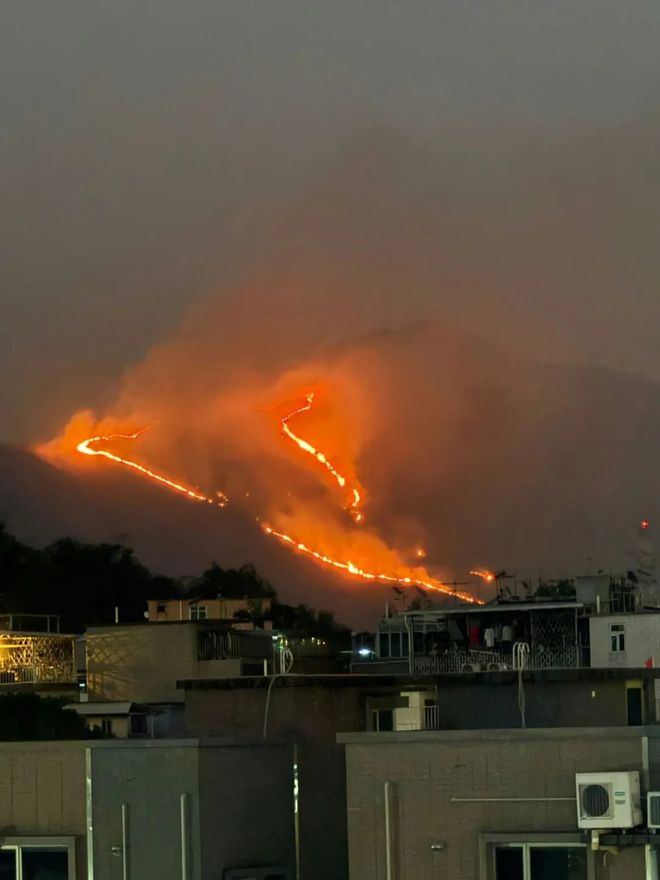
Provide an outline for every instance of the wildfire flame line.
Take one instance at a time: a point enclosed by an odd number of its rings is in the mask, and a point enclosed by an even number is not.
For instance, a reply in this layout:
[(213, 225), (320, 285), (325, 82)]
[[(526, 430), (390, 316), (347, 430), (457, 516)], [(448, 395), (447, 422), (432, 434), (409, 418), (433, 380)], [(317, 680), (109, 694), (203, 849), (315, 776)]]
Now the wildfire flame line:
[(100, 456), (134, 470), (166, 486), (172, 490), (184, 495), (194, 500), (207, 503), (215, 506), (224, 507), (228, 500), (224, 493), (218, 491), (216, 500), (184, 485), (168, 478), (130, 459), (125, 458), (105, 450), (91, 448), (93, 444), (121, 439), (128, 440), (134, 440), (147, 431), (152, 426), (148, 426), (138, 430), (131, 434), (114, 434), (93, 436), (79, 443), (76, 448), (79, 453), (90, 456)]
[(497, 578), (493, 572), (486, 570), (471, 570), (469, 573), (476, 576), (481, 578), (487, 583), (492, 583)]
[[(315, 395), (312, 391), (305, 398), (305, 404), (291, 412), (280, 420), (284, 434), (290, 439), (301, 449), (311, 455), (329, 471), (341, 488), (345, 488), (347, 484), (346, 477), (339, 473), (323, 452), (318, 450), (308, 442), (293, 432), (288, 423), (294, 416), (311, 411)], [(351, 487), (352, 500), (348, 509), (356, 524), (362, 522), (364, 518), (363, 513), (358, 510), (362, 500), (360, 492), (355, 487)]]
[(266, 534), (274, 536), (284, 543), (292, 546), (297, 550), (325, 564), (368, 580), (394, 583), (420, 587), (445, 594), (454, 596), (470, 603), (479, 604), (483, 603), (470, 594), (452, 590), (436, 582), (420, 580), (414, 578), (393, 576), (382, 573), (372, 573), (359, 568), (349, 561), (343, 562), (336, 560), (310, 548), (286, 534), (277, 531), (270, 526), (262, 525), (262, 529)]
[[(409, 576), (398, 576), (367, 571), (348, 561), (337, 560), (311, 548), (291, 536), (262, 523), (257, 516), (257, 521), (264, 533), (277, 539), (284, 544), (326, 565), (369, 581), (414, 586), (453, 596), (469, 603), (483, 605), (483, 601), (467, 593), (450, 589), (437, 581), (420, 579)], [(118, 433), (92, 436), (79, 443), (76, 448), (79, 453), (90, 456), (99, 456), (137, 472), (178, 493), (196, 501), (224, 508), (228, 502), (227, 495), (217, 490), (215, 499), (150, 469), (131, 459), (125, 458), (105, 449), (91, 448), (96, 444), (110, 442), (114, 440), (134, 440), (148, 430), (149, 426), (128, 434)], [(309, 411), (315, 395), (311, 392), (306, 398), (306, 404), (282, 419), (283, 430), (299, 447), (311, 454), (328, 469), (342, 488), (346, 485), (346, 478), (339, 474), (325, 456), (293, 432), (288, 426), (288, 420), (298, 413)], [(495, 577), (491, 572), (471, 572), (490, 582)], [(353, 489), (353, 509), (359, 504), (361, 499), (357, 490)]]

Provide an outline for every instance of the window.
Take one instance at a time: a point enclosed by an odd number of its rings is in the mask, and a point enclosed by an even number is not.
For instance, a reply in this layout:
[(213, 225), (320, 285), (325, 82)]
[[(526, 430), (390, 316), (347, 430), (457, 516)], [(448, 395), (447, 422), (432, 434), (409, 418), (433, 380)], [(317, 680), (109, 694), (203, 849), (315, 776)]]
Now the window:
[(208, 618), (207, 605), (196, 605), (198, 604), (190, 606), (190, 620), (205, 620)]
[(409, 637), (407, 632), (395, 631), (389, 632), (381, 632), (379, 635), (379, 656), (382, 658), (392, 658), (407, 657), (409, 654)]
[(162, 613), (165, 613), (167, 608), (166, 604), (162, 603), (158, 603), (156, 609), (158, 614)]
[(101, 721), (101, 730), (104, 735), (112, 735), (112, 720), (108, 718), (102, 718)]
[(130, 716), (130, 728), (132, 734), (146, 734), (148, 731), (147, 718), (146, 714), (134, 714)]
[(625, 624), (610, 624), (610, 649), (612, 653), (622, 652), (625, 651)]
[(4, 842), (0, 850), (0, 880), (72, 880), (75, 876), (75, 855), (73, 838), (3, 838)]
[(390, 655), (390, 646), (389, 633), (381, 633), (379, 637), (379, 656), (382, 658), (388, 658)]
[(494, 880), (587, 880), (588, 876), (587, 850), (583, 845), (571, 845), (547, 843), (513, 843), (494, 846)]

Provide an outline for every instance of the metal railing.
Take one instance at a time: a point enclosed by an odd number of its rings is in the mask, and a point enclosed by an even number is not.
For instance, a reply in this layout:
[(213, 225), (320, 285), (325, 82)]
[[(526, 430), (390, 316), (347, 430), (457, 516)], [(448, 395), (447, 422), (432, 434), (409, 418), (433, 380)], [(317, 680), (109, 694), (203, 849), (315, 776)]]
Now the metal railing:
[(424, 729), (431, 730), (436, 730), (440, 729), (440, 707), (436, 705), (428, 705), (424, 707)]
[[(450, 651), (434, 655), (419, 655), (412, 658), (412, 673), (416, 675), (451, 673), (465, 673), (512, 670), (516, 668), (512, 653), (496, 651), (482, 651), (475, 650), (466, 652)], [(579, 650), (577, 646), (549, 648), (542, 647), (533, 648), (527, 656), (524, 668), (532, 670), (567, 669), (580, 667)]]
[(64, 664), (56, 666), (16, 667), (12, 669), (0, 668), (0, 685), (11, 685), (49, 683), (71, 683), (77, 679), (72, 664)]

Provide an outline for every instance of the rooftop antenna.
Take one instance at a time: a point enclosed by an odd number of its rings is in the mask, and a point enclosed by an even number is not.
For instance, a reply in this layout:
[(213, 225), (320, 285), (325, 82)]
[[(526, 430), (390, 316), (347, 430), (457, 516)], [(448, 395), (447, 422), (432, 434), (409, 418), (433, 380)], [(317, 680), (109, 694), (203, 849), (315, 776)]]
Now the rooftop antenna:
[(461, 586), (470, 586), (472, 582), (459, 582), (454, 579), (450, 582), (439, 582), (439, 585), (452, 588), (452, 597), (456, 600), (456, 604), (459, 604), (458, 599), (457, 592), (457, 588)]
[(650, 523), (647, 519), (643, 519), (639, 522), (638, 531), (636, 573), (640, 589), (642, 605), (648, 607), (657, 607), (659, 602), (655, 552)]

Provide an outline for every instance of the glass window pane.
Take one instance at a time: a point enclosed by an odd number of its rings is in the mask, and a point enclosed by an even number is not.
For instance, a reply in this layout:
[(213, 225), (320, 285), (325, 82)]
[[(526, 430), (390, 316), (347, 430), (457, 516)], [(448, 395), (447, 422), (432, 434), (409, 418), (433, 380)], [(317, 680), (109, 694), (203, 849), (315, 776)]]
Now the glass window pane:
[(379, 656), (384, 658), (390, 656), (389, 633), (381, 633), (379, 640)]
[(34, 848), (22, 847), (21, 852), (23, 880), (68, 880), (68, 851), (64, 848)]
[(17, 875), (16, 864), (16, 850), (0, 850), (0, 880), (16, 880)]
[(395, 632), (391, 634), (391, 657), (401, 657), (401, 636), (399, 632)]
[(495, 880), (524, 880), (523, 851), (522, 847), (497, 847), (495, 850)]
[(587, 859), (585, 847), (531, 847), (530, 852), (531, 880), (587, 880)]

